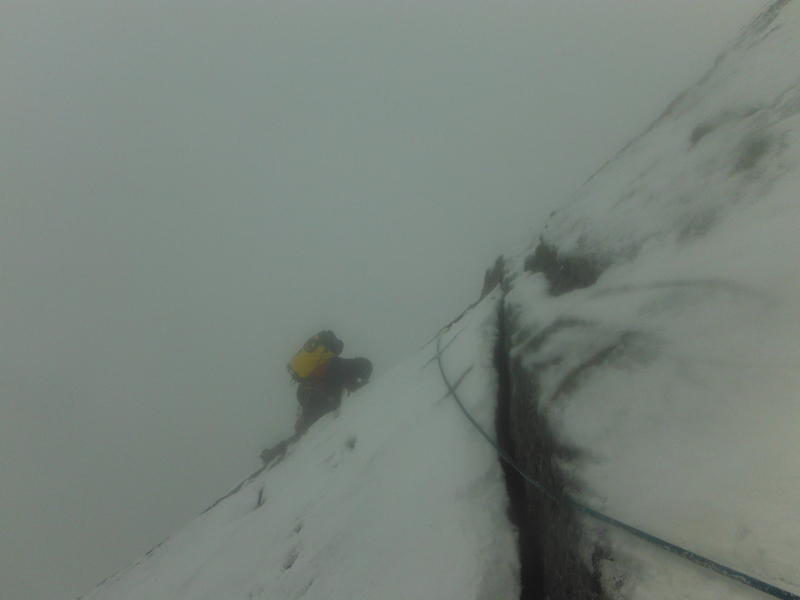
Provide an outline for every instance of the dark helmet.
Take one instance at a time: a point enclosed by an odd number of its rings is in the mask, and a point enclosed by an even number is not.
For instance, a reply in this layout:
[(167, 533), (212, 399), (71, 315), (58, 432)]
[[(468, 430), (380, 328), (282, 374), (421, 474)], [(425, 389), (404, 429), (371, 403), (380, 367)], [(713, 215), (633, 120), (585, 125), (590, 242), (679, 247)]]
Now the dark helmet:
[(345, 387), (351, 392), (355, 391), (367, 383), (372, 373), (372, 364), (369, 359), (362, 357), (356, 357), (351, 359), (344, 359), (344, 375)]

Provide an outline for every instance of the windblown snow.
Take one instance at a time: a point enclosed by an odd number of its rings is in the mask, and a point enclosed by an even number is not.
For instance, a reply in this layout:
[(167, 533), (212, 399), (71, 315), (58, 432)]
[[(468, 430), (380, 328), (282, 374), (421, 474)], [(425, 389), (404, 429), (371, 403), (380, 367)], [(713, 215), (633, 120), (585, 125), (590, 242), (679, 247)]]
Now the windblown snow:
[[(533, 244), (509, 260), (504, 284), (442, 334), (444, 370), (476, 420), (493, 435), (498, 381), (492, 362), (500, 306), (505, 310), (511, 357), (536, 383), (535, 407), (569, 458), (542, 457), (575, 498), (615, 518), (795, 594), (800, 594), (800, 166), (800, 1), (777, 0), (747, 28), (702, 80), (679, 97), (654, 124), (591, 178), (567, 206), (552, 216)], [(512, 599), (520, 596), (516, 532), (507, 517), (508, 500), (498, 456), (460, 412), (438, 371), (434, 342), (388, 374), (346, 399), (339, 414), (323, 418), (279, 459), (131, 567), (98, 586), (84, 600), (271, 600)], [(582, 516), (586, 568), (594, 569), (606, 598), (759, 598), (762, 594)]]

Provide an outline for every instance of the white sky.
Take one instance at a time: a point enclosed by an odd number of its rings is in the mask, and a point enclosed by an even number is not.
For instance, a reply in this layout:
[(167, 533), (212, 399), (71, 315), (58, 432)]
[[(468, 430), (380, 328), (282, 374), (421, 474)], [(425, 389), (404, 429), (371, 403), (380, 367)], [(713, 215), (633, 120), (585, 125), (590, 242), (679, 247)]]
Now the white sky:
[(0, 4), (0, 378), (0, 585), (3, 600), (75, 598), (161, 541), (258, 466), (260, 449), (291, 431), (296, 403), (283, 365), (307, 336), (329, 326), (345, 341), (345, 354), (372, 357), (379, 375), (414, 351), (479, 295), (484, 269), (507, 247), (521, 242), (601, 164), (652, 121), (679, 92), (704, 74), (727, 41), (765, 4), (762, 0), (569, 0), (542, 2), (148, 2), (3, 0)]

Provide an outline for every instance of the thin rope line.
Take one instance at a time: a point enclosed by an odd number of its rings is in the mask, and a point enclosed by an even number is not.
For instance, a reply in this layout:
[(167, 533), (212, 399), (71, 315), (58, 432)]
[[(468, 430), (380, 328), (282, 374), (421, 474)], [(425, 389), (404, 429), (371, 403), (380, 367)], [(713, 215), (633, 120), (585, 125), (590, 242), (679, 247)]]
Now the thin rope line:
[(554, 492), (529, 475), (480, 425), (467, 410), (446, 376), (443, 367), (441, 357), (441, 334), (437, 339), (437, 361), (441, 375), (445, 384), (461, 410), (476, 429), (493, 447), (499, 455), (529, 483), (551, 499), (569, 506), (591, 517), (621, 529), (662, 549), (673, 553), (685, 559), (752, 588), (782, 600), (800, 600), (799, 596), (741, 572), (716, 562), (703, 556), (666, 541), (586, 506), (566, 495)]

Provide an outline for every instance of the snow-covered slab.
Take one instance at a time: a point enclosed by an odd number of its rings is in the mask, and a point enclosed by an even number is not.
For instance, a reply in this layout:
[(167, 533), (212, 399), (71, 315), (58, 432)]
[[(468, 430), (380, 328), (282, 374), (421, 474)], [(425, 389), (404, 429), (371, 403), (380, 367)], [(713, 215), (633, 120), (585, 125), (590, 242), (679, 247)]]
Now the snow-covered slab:
[[(617, 519), (796, 594), (800, 594), (800, 168), (800, 2), (779, 1), (753, 23), (703, 80), (681, 96), (655, 124), (591, 179), (570, 204), (551, 218), (540, 239), (552, 263), (532, 260), (534, 247), (517, 259), (506, 307), (515, 320), (512, 357), (537, 383), (536, 409), (574, 459), (553, 462), (575, 498)], [(654, 548), (623, 533), (585, 518), (586, 551), (603, 548), (599, 565), (605, 593), (619, 598), (749, 598), (763, 595)], [(577, 264), (596, 269), (595, 281), (559, 288), (552, 281)]]
[[(506, 516), (507, 499), (502, 471), (494, 451), (482, 440), (447, 393), (436, 363), (436, 344), (432, 342), (411, 359), (345, 400), (338, 416), (330, 415), (317, 422), (283, 459), (201, 516), (138, 562), (89, 593), (84, 600), (248, 600), (255, 599), (358, 600), (423, 598), (427, 600), (512, 599), (519, 597), (516, 535)], [(484, 427), (493, 432), (496, 382), (491, 360), (496, 330), (497, 296), (491, 296), (442, 335), (443, 358), (450, 382), (457, 382), (460, 396)]]
[(688, 241), (703, 235), (737, 208), (762, 201), (777, 184), (795, 190), (800, 153), (798, 141), (800, 110), (800, 2), (779, 0), (749, 26), (702, 80), (678, 97), (646, 132), (632, 142), (588, 181), (566, 208), (554, 215), (547, 224), (542, 238), (565, 253), (591, 255), (606, 263), (634, 256), (645, 246)]

